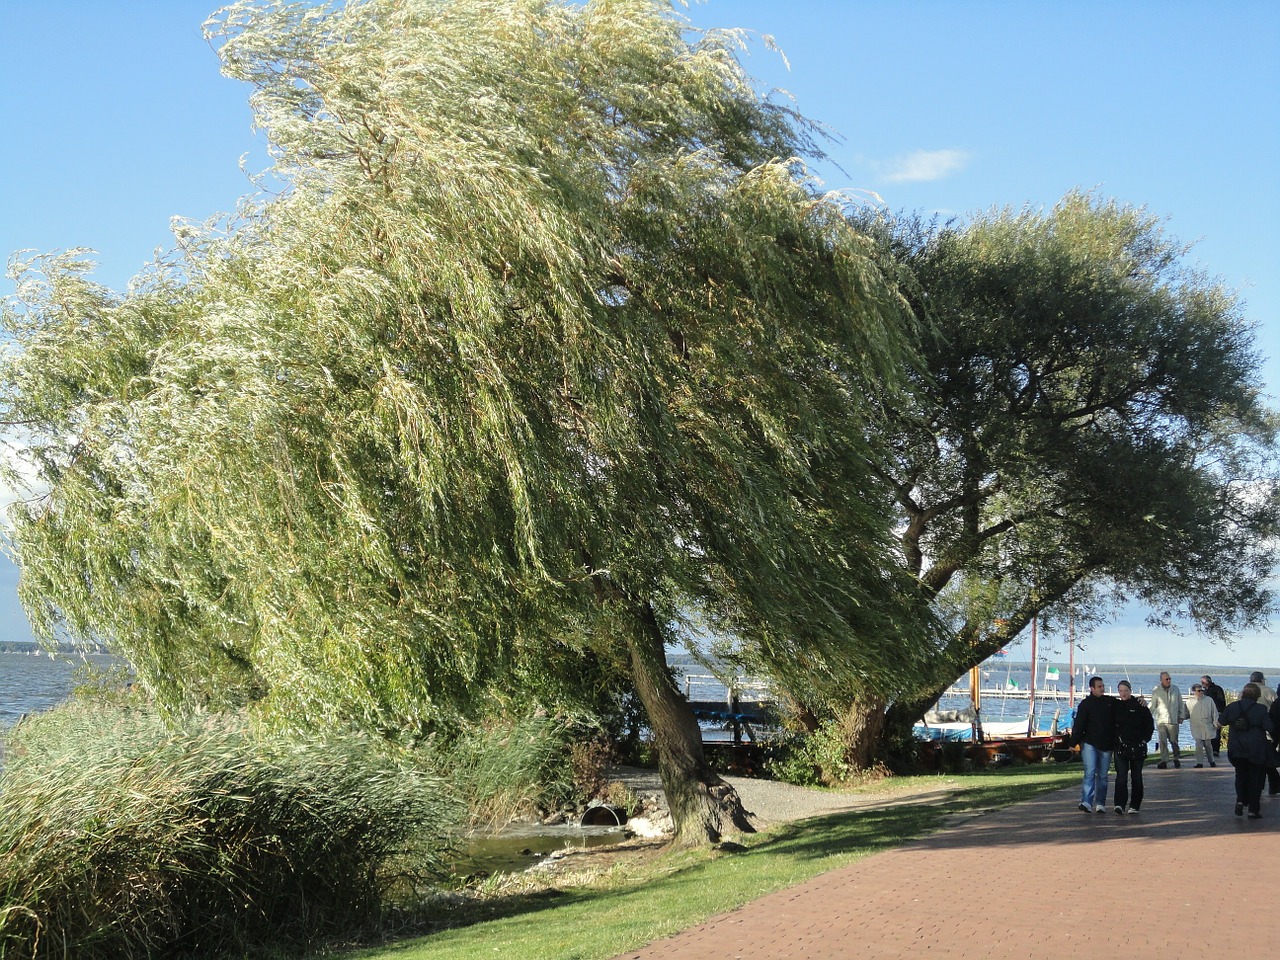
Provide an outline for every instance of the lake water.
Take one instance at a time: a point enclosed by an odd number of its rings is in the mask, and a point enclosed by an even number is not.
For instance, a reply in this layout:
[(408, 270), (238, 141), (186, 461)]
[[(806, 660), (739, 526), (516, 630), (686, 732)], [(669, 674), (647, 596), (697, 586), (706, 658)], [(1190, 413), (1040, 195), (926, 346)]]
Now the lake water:
[(46, 710), (62, 701), (70, 694), (76, 683), (78, 672), (87, 667), (104, 671), (119, 661), (105, 654), (51, 654), (34, 648), (29, 652), (0, 651), (0, 731), (6, 730), (26, 714)]

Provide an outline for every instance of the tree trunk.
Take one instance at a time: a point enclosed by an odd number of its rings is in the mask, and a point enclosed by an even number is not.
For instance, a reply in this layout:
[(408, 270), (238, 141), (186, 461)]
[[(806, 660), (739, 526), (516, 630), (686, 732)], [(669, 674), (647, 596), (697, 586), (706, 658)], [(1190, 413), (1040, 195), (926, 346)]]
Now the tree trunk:
[(628, 648), (637, 690), (646, 710), (659, 761), (659, 772), (673, 820), (676, 844), (695, 845), (720, 842), (722, 831), (754, 832), (754, 828), (735, 790), (707, 766), (702, 747), (701, 731), (687, 701), (676, 688), (667, 665), (662, 632), (651, 606), (646, 602), (639, 607), (636, 629), (629, 632)]
[(899, 701), (887, 707), (883, 697), (868, 693), (855, 699), (844, 716), (839, 719), (846, 745), (846, 759), (854, 769), (867, 769), (878, 761), (896, 762), (892, 756), (895, 745), (910, 734), (911, 729), (929, 706), (936, 701), (937, 695), (925, 700)]
[(948, 684), (930, 691), (929, 695), (896, 702), (889, 708), (886, 730), (896, 726), (900, 728), (904, 724), (912, 726), (934, 705), (950, 685)]
[(853, 769), (862, 770), (870, 768), (880, 755), (881, 735), (885, 726), (885, 701), (883, 697), (870, 693), (864, 693), (855, 699), (840, 722), (844, 742), (846, 746), (846, 760)]

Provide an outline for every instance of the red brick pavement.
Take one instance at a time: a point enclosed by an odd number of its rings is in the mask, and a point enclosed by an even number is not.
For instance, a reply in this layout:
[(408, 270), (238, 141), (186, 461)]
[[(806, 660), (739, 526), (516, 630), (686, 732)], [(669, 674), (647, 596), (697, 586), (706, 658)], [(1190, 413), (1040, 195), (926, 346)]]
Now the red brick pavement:
[(1274, 893), (1280, 886), (1280, 798), (1263, 797), (1262, 820), (1234, 817), (1233, 769), (1223, 762), (1216, 769), (1147, 770), (1145, 801), (1140, 815), (1086, 814), (1077, 810), (1078, 786), (966, 820), (946, 830), (778, 892), (624, 956), (618, 960), (809, 960), (897, 958), (963, 960), (1101, 958), (1168, 960), (1239, 948), (1252, 956), (1269, 956), (1275, 928)]

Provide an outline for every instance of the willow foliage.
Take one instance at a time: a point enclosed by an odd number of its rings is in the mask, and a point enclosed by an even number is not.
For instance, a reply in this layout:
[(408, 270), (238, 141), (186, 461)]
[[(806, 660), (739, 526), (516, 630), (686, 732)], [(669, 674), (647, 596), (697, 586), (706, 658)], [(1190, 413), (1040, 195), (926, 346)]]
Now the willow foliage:
[(253, 83), (255, 118), (271, 139), (273, 192), (247, 201), (229, 223), (179, 227), (176, 253), (119, 297), (90, 283), (74, 255), (19, 267), (22, 289), (4, 322), (17, 344), (2, 379), (8, 419), (22, 424), (47, 491), (16, 511), (23, 597), (39, 628), (109, 638), (169, 701), (268, 696), (289, 716), (418, 732), (474, 699), (476, 689), (506, 690), (553, 643), (607, 650), (640, 603), (671, 621), (693, 609), (747, 638), (777, 670), (819, 688), (858, 679), (892, 686), (917, 668), (924, 651), (906, 584), (891, 573), (883, 495), (867, 472), (870, 396), (888, 405), (908, 352), (901, 310), (837, 199), (819, 194), (798, 158), (813, 151), (803, 120), (755, 92), (736, 59), (737, 33), (692, 34), (662, 2), (601, 0), (580, 6), (525, 0), (365, 0), (336, 8), (237, 2), (206, 24), (229, 75)]

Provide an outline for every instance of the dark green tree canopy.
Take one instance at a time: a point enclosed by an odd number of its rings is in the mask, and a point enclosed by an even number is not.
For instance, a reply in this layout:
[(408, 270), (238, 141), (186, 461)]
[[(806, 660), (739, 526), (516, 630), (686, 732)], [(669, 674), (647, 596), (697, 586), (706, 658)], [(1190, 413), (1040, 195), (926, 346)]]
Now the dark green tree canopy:
[(861, 221), (880, 240), (919, 316), (928, 324), (924, 368), (912, 404), (897, 411), (891, 430), (893, 454), (879, 469), (896, 492), (904, 552), (912, 569), (953, 620), (952, 657), (941, 662), (938, 682), (945, 683), (1004, 644), (1042, 610), (1070, 606), (1082, 620), (1103, 610), (1098, 603), (1140, 597), (1160, 616), (1220, 637), (1261, 622), (1270, 610), (1277, 513), (1274, 414), (1263, 404), (1252, 330), (1233, 294), (1185, 265), (1185, 252), (1146, 211), (1074, 192), (1050, 211), (998, 210), (963, 224), (928, 224), (908, 218)]

